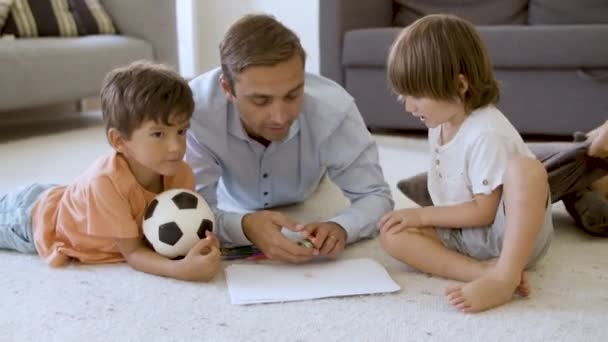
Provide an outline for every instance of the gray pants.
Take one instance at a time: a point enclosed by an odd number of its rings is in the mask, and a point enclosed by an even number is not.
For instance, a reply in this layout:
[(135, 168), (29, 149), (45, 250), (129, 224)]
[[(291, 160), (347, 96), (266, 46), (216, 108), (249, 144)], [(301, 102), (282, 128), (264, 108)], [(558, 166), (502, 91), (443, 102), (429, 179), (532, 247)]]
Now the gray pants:
[[(528, 144), (531, 150), (544, 165), (548, 174), (551, 197), (553, 202), (563, 201), (568, 211), (582, 229), (593, 235), (600, 236), (608, 236), (608, 199), (590, 190), (590, 185), (601, 178), (608, 175), (608, 160), (589, 157), (586, 153), (590, 142), (575, 142), (573, 143), (532, 143)], [(428, 206), (433, 204), (427, 189), (427, 176), (425, 172), (399, 182), (398, 187), (405, 195), (421, 206)]]
[[(459, 229), (451, 228), (436, 228), (437, 234), (443, 245), (450, 249), (478, 260), (486, 260), (499, 257), (502, 250), (506, 226), (506, 210), (503, 199), (501, 197), (493, 223), (486, 227), (467, 227)], [(547, 251), (553, 235), (553, 222), (550, 202), (550, 198), (547, 198), (543, 224), (539, 232), (533, 249), (527, 262), (526, 269), (534, 266), (544, 255)]]

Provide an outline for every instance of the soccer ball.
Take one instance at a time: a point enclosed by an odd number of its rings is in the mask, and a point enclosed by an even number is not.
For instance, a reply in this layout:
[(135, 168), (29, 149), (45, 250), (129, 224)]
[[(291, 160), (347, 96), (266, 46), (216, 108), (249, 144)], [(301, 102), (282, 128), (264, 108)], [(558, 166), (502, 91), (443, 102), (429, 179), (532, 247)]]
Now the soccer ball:
[(195, 192), (184, 189), (174, 189), (159, 193), (146, 209), (143, 224), (143, 234), (157, 253), (169, 258), (173, 258), (186, 255), (191, 248), (201, 239), (205, 238), (205, 231), (213, 231), (214, 223), (214, 214), (202, 196)]

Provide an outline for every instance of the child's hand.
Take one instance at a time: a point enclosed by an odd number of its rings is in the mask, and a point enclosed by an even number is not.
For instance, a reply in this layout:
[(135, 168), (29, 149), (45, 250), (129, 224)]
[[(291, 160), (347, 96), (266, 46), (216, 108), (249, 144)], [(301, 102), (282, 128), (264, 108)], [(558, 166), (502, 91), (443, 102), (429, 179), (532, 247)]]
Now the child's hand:
[(196, 281), (208, 281), (212, 279), (218, 271), (220, 264), (220, 258), (219, 243), (213, 234), (207, 231), (206, 233), (207, 237), (201, 240), (196, 244), (192, 248), (185, 257), (185, 258), (178, 261), (178, 278), (183, 280)]
[(381, 232), (386, 233), (390, 232), (393, 233), (398, 233), (405, 229), (419, 227), (423, 225), (421, 218), (417, 209), (403, 209), (399, 210), (392, 211), (384, 215), (379, 221), (377, 225), (378, 228)]

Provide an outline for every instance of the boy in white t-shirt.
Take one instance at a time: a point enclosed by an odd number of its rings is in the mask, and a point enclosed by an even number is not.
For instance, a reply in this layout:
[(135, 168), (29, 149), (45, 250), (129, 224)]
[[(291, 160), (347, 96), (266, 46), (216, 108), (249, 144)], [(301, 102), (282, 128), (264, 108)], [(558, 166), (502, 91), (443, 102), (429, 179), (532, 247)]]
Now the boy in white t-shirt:
[(431, 163), (428, 175), (428, 189), (435, 206), (397, 210), (386, 214), (378, 223), (383, 248), (393, 257), (422, 271), (468, 283), (449, 287), (446, 292), (449, 302), (463, 312), (478, 312), (509, 302), (515, 293), (528, 296), (530, 288), (524, 270), (535, 264), (546, 252), (553, 232), (547, 174), (541, 163), (535, 159), (516, 130), (494, 104), (498, 100), (499, 91), (486, 50), (472, 24), (453, 15), (430, 15), (420, 19), (404, 29), (392, 46), (388, 60), (388, 76), (391, 86), (405, 103), (405, 109), (424, 122), (429, 129), (429, 140), (431, 148)]

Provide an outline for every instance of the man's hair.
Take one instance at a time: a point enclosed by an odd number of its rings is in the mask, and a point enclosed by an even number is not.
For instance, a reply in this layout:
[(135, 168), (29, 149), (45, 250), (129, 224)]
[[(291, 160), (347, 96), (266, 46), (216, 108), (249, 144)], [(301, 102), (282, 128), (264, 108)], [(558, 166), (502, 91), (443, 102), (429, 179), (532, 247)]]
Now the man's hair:
[[(390, 49), (387, 65), (387, 74), (390, 85), (397, 94), (418, 97), (427, 97), (437, 100), (451, 101), (460, 97), (468, 110), (473, 110), (498, 101), (499, 95), (499, 89), (485, 47), (473, 25), (467, 21), (456, 16), (438, 14), (422, 17), (402, 30)], [(460, 93), (459, 73), (463, 75), (468, 83), (468, 89), (462, 97)]]
[(171, 115), (180, 115), (180, 119), (190, 120), (194, 109), (194, 104), (192, 92), (187, 82), (177, 73), (168, 66), (147, 61), (136, 61), (129, 65), (115, 69), (107, 74), (104, 80), (100, 94), (103, 118), (106, 128), (106, 133), (112, 128), (117, 129), (125, 138), (129, 139), (134, 130), (146, 121), (151, 120), (168, 125)]
[(290, 59), (295, 55), (299, 55), (305, 65), (306, 54), (297, 35), (277, 20), (273, 16), (261, 14), (243, 16), (229, 28), (220, 44), (220, 57), (223, 76), (229, 83), (234, 94), (234, 83), (239, 74), (246, 68), (252, 66), (272, 66)]

